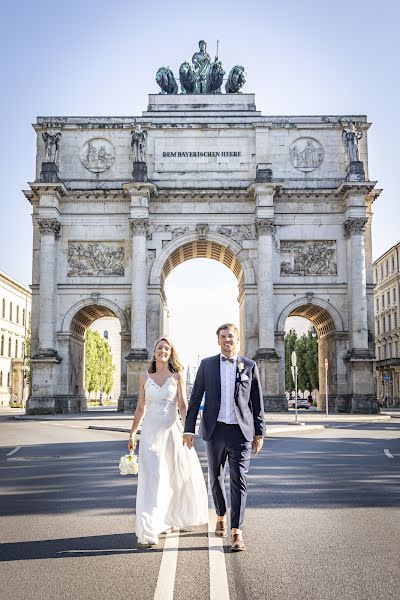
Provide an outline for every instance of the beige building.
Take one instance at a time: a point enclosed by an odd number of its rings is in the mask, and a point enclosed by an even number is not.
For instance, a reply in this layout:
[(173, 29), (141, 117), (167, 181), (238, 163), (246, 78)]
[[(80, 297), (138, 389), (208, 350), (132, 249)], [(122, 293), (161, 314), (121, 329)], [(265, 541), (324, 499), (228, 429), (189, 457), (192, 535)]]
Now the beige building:
[(8, 405), (11, 400), (17, 401), (26, 400), (27, 393), (24, 376), (26, 353), (26, 339), (31, 316), (31, 290), (5, 273), (0, 271), (0, 406)]
[(378, 396), (381, 401), (387, 399), (387, 406), (397, 406), (400, 401), (400, 327), (399, 318), (400, 268), (400, 244), (399, 242), (374, 262), (374, 281), (376, 285), (374, 294), (375, 308), (376, 361), (377, 384)]

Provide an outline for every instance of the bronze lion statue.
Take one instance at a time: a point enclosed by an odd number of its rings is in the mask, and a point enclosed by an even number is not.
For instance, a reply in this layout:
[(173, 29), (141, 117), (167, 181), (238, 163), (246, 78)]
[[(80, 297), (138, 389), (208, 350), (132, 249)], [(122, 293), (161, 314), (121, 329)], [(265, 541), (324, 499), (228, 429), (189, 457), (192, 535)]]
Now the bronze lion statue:
[(247, 75), (244, 67), (239, 65), (234, 66), (230, 72), (226, 83), (225, 88), (226, 93), (238, 93), (245, 83)]
[(156, 76), (156, 83), (160, 86), (162, 94), (178, 94), (178, 86), (172, 71), (167, 67), (162, 67), (157, 70)]

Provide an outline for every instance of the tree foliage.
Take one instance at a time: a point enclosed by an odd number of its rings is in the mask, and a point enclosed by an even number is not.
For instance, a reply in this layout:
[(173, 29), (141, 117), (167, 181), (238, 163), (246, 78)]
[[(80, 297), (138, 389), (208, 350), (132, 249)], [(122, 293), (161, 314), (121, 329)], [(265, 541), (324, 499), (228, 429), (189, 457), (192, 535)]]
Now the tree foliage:
[(293, 350), (296, 350), (298, 373), (298, 391), (302, 391), (306, 390), (311, 391), (319, 388), (318, 369), (318, 344), (316, 332), (313, 326), (308, 329), (308, 333), (298, 337), (295, 330), (290, 330), (285, 337), (285, 388), (290, 393), (295, 390), (291, 372), (291, 355)]
[(98, 331), (94, 331), (88, 328), (86, 332), (85, 357), (85, 388), (89, 393), (103, 391), (108, 395), (112, 389), (114, 381), (114, 377), (115, 365), (113, 365), (110, 347), (108, 341), (102, 337)]

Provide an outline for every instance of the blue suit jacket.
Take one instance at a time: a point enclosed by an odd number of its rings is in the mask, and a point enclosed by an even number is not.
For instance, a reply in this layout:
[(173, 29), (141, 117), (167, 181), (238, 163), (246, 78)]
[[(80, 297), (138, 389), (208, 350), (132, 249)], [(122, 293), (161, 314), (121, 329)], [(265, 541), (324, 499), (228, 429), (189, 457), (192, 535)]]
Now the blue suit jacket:
[[(220, 354), (201, 360), (193, 388), (188, 408), (184, 431), (190, 433), (194, 433), (197, 417), (202, 399), (205, 392), (205, 401), (199, 433), (204, 440), (208, 441), (214, 432), (220, 408), (221, 401)], [(237, 368), (234, 397), (235, 410), (239, 425), (246, 440), (251, 442), (255, 435), (265, 435), (265, 428), (263, 398), (259, 374), (256, 363), (251, 359), (238, 355), (237, 364), (243, 363), (244, 368), (240, 374)]]

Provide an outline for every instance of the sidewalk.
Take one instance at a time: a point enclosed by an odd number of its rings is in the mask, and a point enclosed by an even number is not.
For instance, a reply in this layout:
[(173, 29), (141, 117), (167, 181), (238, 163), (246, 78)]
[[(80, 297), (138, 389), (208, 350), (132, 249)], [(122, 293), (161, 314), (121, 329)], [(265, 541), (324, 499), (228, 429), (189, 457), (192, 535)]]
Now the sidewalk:
[[(324, 412), (310, 412), (306, 410), (298, 411), (297, 424), (295, 420), (295, 410), (282, 413), (266, 413), (267, 436), (272, 436), (284, 433), (294, 433), (314, 431), (342, 423), (373, 423), (392, 420), (391, 418), (400, 418), (400, 410), (386, 411), (380, 415), (331, 414), (327, 418)], [(97, 409), (68, 415), (26, 415), (19, 409), (0, 408), (0, 414), (19, 420), (46, 421), (84, 421), (88, 429), (94, 429), (129, 433), (133, 415), (105, 409), (101, 410)]]

